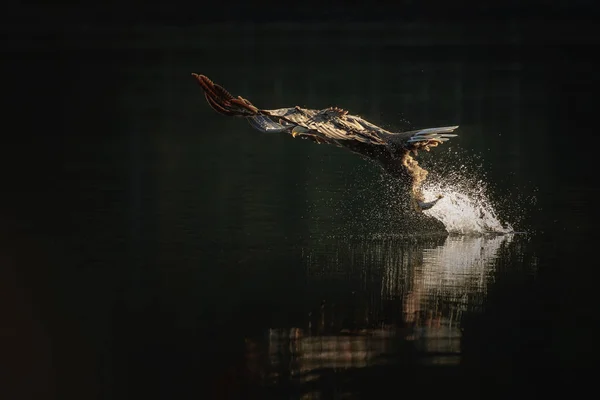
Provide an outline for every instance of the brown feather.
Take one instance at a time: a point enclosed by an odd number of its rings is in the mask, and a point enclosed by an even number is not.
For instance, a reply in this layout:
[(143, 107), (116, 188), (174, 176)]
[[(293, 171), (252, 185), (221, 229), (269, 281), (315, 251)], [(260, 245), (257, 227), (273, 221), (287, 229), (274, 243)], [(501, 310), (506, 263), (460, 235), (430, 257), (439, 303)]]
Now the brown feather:
[(213, 100), (212, 96), (207, 93), (205, 93), (205, 97), (209, 105), (217, 112), (227, 116), (235, 116), (236, 114), (224, 107), (219, 104), (214, 100)]

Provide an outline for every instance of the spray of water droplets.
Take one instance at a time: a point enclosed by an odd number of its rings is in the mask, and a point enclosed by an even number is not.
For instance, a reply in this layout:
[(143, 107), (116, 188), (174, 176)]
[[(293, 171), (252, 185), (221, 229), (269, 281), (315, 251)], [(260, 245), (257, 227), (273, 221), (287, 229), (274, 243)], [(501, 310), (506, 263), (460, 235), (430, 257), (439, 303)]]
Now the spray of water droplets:
[[(450, 170), (437, 171), (430, 173), (422, 188), (426, 201), (430, 201), (441, 195), (443, 196), (434, 207), (424, 212), (425, 214), (435, 218), (442, 222), (449, 233), (466, 234), (496, 233), (501, 234), (514, 232), (513, 226), (507, 222), (502, 222), (496, 212), (496, 206), (490, 196), (491, 191), (482, 171), (472, 164), (474, 159), (470, 159), (471, 165), (464, 163)], [(456, 165), (456, 161), (445, 163), (445, 165)], [(458, 157), (458, 152), (453, 154)]]
[(331, 197), (319, 197), (319, 203), (314, 206), (311, 218), (316, 231), (323, 229), (341, 236), (365, 234), (371, 236), (419, 235), (423, 232), (441, 229), (440, 225), (449, 233), (463, 235), (504, 234), (527, 231), (522, 220), (531, 212), (531, 207), (535, 205), (535, 196), (529, 197), (512, 182), (496, 182), (487, 176), (486, 163), (482, 157), (457, 148), (449, 151), (419, 158), (419, 162), (429, 172), (422, 186), (425, 203), (434, 200), (440, 195), (444, 196), (432, 207), (422, 213), (442, 224), (430, 224), (417, 216), (401, 195), (408, 190), (373, 164), (359, 164), (356, 170), (344, 173), (347, 178), (345, 190), (330, 192)]

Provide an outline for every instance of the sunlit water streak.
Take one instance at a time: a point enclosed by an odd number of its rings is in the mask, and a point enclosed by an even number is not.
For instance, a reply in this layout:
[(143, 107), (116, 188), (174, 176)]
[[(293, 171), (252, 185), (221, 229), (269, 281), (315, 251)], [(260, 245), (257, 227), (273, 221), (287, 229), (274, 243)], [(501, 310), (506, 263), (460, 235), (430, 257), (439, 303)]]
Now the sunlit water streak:
[[(493, 281), (495, 263), (503, 246), (509, 246), (514, 237), (511, 233), (500, 235), (450, 235), (445, 238), (418, 241), (389, 239), (377, 240), (325, 240), (309, 247), (306, 252), (308, 284), (316, 291), (322, 290), (323, 302), (310, 311), (307, 325), (288, 328), (269, 328), (265, 349), (268, 355), (265, 377), (270, 384), (291, 380), (301, 383), (315, 380), (326, 370), (341, 371), (387, 364), (400, 354), (404, 357), (413, 354), (416, 362), (424, 364), (458, 364), (461, 358), (462, 320), (464, 313), (478, 312), (484, 303), (489, 283)], [(350, 293), (345, 297), (340, 295), (340, 286)], [(416, 353), (402, 353), (408, 347), (413, 348)]]
[(485, 235), (475, 236), (453, 235), (448, 237), (443, 245), (423, 250), (423, 285), (433, 292), (440, 293), (450, 291), (462, 294), (475, 291), (486, 292), (488, 277), (491, 273), (499, 250), (502, 245), (508, 245), (513, 241), (514, 234), (504, 235)]

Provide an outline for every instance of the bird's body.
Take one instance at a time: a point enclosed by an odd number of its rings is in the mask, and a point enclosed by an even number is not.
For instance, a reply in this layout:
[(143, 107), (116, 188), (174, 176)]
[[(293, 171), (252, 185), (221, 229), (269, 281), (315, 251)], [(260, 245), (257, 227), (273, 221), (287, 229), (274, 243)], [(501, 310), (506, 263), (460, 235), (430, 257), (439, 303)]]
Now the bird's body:
[(235, 97), (203, 75), (192, 74), (203, 89), (208, 103), (215, 111), (228, 116), (245, 117), (253, 128), (263, 132), (281, 132), (290, 134), (294, 137), (308, 139), (320, 144), (325, 143), (347, 148), (348, 149), (378, 163), (389, 174), (409, 184), (413, 198), (419, 209), (427, 209), (434, 205), (436, 201), (425, 203), (421, 190), (421, 185), (428, 172), (420, 167), (411, 155), (416, 155), (419, 150), (429, 150), (457, 135), (452, 133), (458, 126), (439, 127), (398, 133), (388, 131), (371, 123), (340, 108), (334, 107), (318, 110), (295, 107), (268, 110), (259, 109), (247, 100), (239, 96)]

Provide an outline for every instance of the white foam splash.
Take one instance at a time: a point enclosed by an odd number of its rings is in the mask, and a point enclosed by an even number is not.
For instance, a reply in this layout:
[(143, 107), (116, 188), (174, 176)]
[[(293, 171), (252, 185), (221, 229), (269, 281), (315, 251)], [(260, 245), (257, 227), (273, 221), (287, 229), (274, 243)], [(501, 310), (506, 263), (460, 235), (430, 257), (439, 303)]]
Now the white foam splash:
[(500, 234), (514, 232), (513, 227), (507, 223), (503, 225), (496, 214), (493, 205), (486, 192), (486, 188), (482, 181), (472, 182), (465, 178), (458, 179), (455, 175), (453, 179), (440, 178), (439, 180), (425, 183), (423, 189), (426, 201), (431, 201), (440, 195), (444, 195), (436, 205), (424, 213), (441, 221), (449, 233), (468, 234), (501, 233)]

